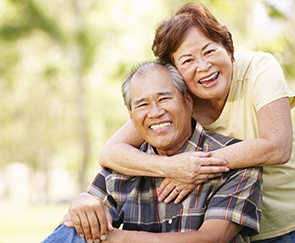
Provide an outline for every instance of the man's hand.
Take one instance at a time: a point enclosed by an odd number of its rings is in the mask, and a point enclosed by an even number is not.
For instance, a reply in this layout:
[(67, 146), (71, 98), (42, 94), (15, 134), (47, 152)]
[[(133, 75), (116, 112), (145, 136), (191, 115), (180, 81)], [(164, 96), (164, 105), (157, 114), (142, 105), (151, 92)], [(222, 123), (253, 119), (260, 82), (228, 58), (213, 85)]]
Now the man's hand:
[(100, 240), (105, 240), (107, 237), (108, 231), (113, 231), (112, 222), (112, 218), (107, 207), (100, 198), (91, 195), (87, 193), (81, 193), (74, 199), (70, 206), (68, 213), (64, 217), (61, 223), (69, 227), (74, 227), (79, 235), (85, 238), (87, 242), (100, 242)]

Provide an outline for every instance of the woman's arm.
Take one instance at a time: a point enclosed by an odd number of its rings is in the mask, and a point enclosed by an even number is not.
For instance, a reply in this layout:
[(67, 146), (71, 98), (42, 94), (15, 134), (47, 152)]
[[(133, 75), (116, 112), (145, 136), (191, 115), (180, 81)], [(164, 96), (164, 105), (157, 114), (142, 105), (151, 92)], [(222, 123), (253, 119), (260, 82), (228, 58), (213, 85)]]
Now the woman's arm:
[[(212, 152), (212, 156), (223, 158), (227, 160), (231, 169), (255, 166), (261, 166), (287, 163), (291, 156), (293, 137), (291, 116), (289, 103), (287, 98), (282, 98), (268, 104), (260, 109), (257, 113), (258, 125), (260, 138), (245, 140)], [(158, 189), (159, 196), (159, 200), (168, 203), (174, 199), (175, 199), (175, 203), (179, 203), (193, 187), (191, 184), (182, 184), (176, 181), (164, 179), (165, 180)]]
[(290, 108), (287, 98), (282, 98), (268, 104), (260, 109), (257, 114), (259, 133), (260, 137), (243, 141), (221, 149), (211, 152), (212, 158), (200, 157), (200, 152), (190, 153), (184, 153), (169, 157), (151, 155), (141, 152), (136, 148), (143, 142), (130, 121), (125, 124), (109, 141), (105, 146), (101, 154), (100, 161), (101, 165), (125, 174), (129, 175), (165, 177), (173, 178), (181, 182), (188, 183), (181, 186), (177, 182), (159, 186), (159, 199), (167, 203), (176, 198), (175, 204), (180, 202), (187, 193), (191, 191), (192, 186), (188, 184), (198, 184), (212, 177), (218, 176), (221, 171), (227, 169), (223, 167), (219, 158), (223, 158), (229, 163), (228, 167), (232, 169), (237, 168), (243, 168), (253, 166), (260, 166), (285, 163), (289, 160), (292, 150), (292, 138), (293, 138)]
[[(112, 169), (124, 174), (134, 176), (164, 176), (165, 173), (162, 167), (158, 168), (156, 163), (151, 166), (147, 167), (145, 161), (148, 160), (149, 155), (145, 156), (146, 154), (139, 151), (139, 147), (144, 141), (139, 134), (136, 129), (130, 120), (120, 128), (107, 142), (103, 147), (99, 158), (99, 162), (101, 166)], [(151, 163), (156, 160), (158, 156), (154, 156), (153, 155), (154, 159)]]
[(106, 143), (101, 152), (99, 160), (101, 166), (107, 167), (124, 174), (134, 176), (143, 176), (166, 177), (174, 178), (180, 181), (190, 183), (199, 183), (216, 176), (220, 175), (220, 173), (228, 171), (226, 166), (227, 162), (223, 159), (210, 157), (210, 153), (196, 152), (191, 152), (179, 154), (170, 157), (147, 154), (139, 150), (138, 147), (144, 142), (130, 120), (123, 127), (119, 129), (111, 139)]
[(230, 168), (242, 168), (252, 166), (261, 166), (287, 163), (290, 158), (292, 150), (292, 141), (293, 137), (291, 115), (289, 103), (287, 98), (281, 98), (270, 103), (258, 110), (257, 114), (259, 134), (259, 138), (246, 140), (241, 142), (212, 152), (213, 156), (224, 158), (228, 161)]
[[(100, 157), (100, 165), (107, 167), (128, 175), (151, 176), (171, 177), (175, 174), (174, 178), (186, 178), (197, 175), (193, 173), (190, 174), (191, 169), (200, 169), (200, 164), (207, 164), (207, 173), (222, 172), (221, 168), (217, 166), (215, 171), (208, 165), (222, 165), (220, 160), (216, 158), (224, 158), (229, 164), (229, 168), (242, 168), (252, 166), (260, 166), (285, 163), (289, 160), (292, 149), (292, 123), (289, 103), (287, 98), (282, 98), (268, 104), (260, 109), (257, 113), (259, 132), (260, 137), (243, 141), (212, 152), (211, 153), (214, 158), (199, 158), (201, 154), (196, 152), (194, 157), (191, 153), (185, 153), (178, 155), (169, 157), (150, 155), (142, 152), (137, 149), (143, 141), (129, 120), (107, 143), (102, 150)], [(185, 175), (180, 172), (186, 170)], [(192, 180), (188, 180), (187, 183), (192, 183)], [(192, 165), (189, 169), (190, 164)]]

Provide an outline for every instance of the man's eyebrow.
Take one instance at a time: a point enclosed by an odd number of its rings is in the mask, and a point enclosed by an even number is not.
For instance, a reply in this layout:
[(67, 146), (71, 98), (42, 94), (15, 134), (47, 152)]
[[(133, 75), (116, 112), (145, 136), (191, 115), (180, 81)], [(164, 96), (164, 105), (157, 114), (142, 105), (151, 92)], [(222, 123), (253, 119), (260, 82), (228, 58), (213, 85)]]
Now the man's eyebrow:
[(138, 99), (133, 102), (135, 106), (142, 102), (146, 100), (146, 98), (140, 98), (142, 99)]
[[(170, 91), (163, 91), (155, 93), (157, 94), (157, 96), (169, 95), (173, 95), (174, 94)], [(148, 99), (146, 98), (140, 98), (136, 100), (134, 100), (133, 104), (135, 105), (139, 105), (138, 104), (145, 101), (146, 100)]]
[(156, 93), (159, 95), (157, 96), (166, 95), (170, 95), (174, 94), (170, 91), (164, 91)]

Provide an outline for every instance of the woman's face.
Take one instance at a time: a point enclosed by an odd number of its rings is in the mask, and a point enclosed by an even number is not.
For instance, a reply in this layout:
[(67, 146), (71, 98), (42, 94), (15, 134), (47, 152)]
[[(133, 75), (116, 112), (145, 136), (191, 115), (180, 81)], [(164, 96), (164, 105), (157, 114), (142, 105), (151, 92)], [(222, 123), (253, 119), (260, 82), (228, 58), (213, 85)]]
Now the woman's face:
[(230, 56), (222, 44), (213, 41), (209, 39), (197, 28), (192, 27), (188, 32), (183, 42), (177, 50), (172, 56), (173, 58), (174, 64), (183, 77), (190, 92), (200, 98), (214, 100), (225, 100), (229, 91), (232, 74), (232, 62)]

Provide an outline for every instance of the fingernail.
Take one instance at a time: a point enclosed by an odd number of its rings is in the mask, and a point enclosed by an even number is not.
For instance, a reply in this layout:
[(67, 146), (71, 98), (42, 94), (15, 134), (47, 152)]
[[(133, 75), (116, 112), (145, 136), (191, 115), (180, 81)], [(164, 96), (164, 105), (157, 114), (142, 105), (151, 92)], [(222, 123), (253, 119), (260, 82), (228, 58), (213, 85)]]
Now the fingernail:
[(67, 221), (63, 223), (65, 226), (69, 226), (69, 222)]
[(107, 236), (106, 238), (106, 235), (102, 235), (101, 238), (101, 240), (106, 240)]
[(93, 243), (93, 240), (92, 239), (88, 239), (87, 242), (88, 243)]

